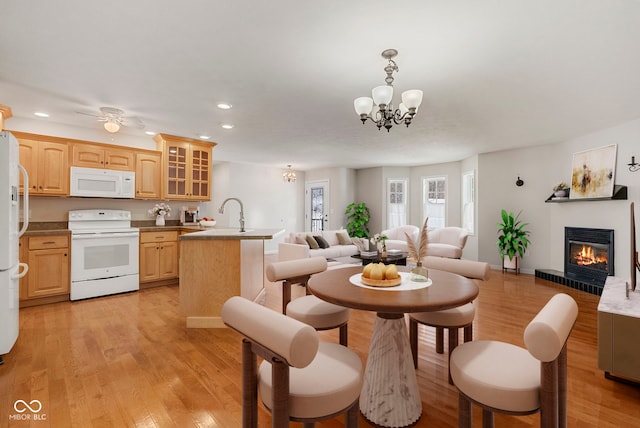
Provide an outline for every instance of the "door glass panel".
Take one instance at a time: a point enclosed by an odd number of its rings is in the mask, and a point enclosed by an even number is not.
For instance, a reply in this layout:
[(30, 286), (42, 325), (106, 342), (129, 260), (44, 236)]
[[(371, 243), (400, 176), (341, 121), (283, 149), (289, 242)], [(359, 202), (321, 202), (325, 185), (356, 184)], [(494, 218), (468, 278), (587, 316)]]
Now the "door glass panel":
[(311, 188), (311, 232), (319, 231), (323, 230), (323, 220), (324, 212), (323, 208), (324, 200), (324, 189), (323, 187)]

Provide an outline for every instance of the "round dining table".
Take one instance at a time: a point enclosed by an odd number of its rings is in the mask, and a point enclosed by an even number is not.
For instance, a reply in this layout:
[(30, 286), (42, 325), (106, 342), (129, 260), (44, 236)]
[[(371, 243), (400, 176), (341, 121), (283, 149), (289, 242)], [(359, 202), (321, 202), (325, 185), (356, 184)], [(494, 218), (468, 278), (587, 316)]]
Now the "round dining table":
[(312, 276), (308, 283), (308, 289), (312, 294), (325, 301), (350, 308), (377, 312), (368, 354), (360, 400), (360, 410), (364, 417), (376, 426), (385, 427), (407, 427), (415, 424), (422, 415), (422, 406), (404, 317), (404, 313), (436, 311), (457, 307), (473, 301), (479, 294), (478, 286), (471, 280), (457, 274), (429, 269), (429, 282), (412, 282), (408, 268), (399, 267), (403, 282), (397, 287), (372, 287), (361, 283), (362, 265), (328, 270)]

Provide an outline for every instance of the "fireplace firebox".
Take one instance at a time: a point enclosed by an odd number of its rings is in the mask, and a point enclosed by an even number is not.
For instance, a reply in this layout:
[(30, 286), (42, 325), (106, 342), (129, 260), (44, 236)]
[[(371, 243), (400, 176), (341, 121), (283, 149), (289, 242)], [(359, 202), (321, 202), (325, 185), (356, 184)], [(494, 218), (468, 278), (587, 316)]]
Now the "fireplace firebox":
[(603, 286), (608, 275), (614, 276), (614, 231), (610, 229), (599, 229), (587, 228), (565, 227), (565, 246), (564, 273), (567, 278)]

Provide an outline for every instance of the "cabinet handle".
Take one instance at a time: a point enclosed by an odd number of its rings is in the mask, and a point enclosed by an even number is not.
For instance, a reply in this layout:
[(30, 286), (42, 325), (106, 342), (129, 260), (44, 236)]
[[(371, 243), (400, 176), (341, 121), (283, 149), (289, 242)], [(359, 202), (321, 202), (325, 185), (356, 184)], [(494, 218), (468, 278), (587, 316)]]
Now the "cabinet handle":
[(64, 253), (64, 257), (67, 257), (67, 253)]
[(42, 243), (44, 244), (42, 245), (46, 245), (55, 244), (55, 241), (47, 241)]

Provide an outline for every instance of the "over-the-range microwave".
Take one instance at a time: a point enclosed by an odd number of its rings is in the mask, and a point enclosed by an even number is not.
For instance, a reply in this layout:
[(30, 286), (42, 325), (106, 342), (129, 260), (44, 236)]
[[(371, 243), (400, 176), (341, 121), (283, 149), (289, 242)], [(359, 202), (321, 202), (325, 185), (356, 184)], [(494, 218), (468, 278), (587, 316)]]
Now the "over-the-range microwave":
[(115, 198), (134, 198), (135, 186), (135, 173), (131, 171), (124, 171), (93, 168), (77, 167), (70, 167), (70, 196), (92, 197)]

